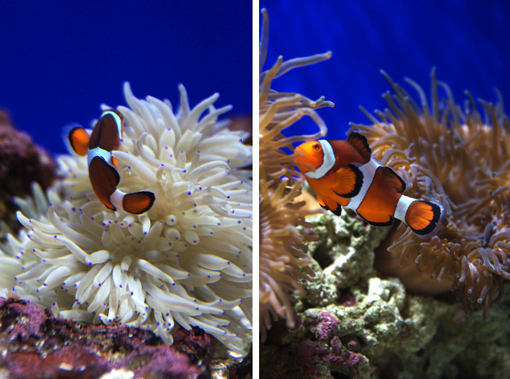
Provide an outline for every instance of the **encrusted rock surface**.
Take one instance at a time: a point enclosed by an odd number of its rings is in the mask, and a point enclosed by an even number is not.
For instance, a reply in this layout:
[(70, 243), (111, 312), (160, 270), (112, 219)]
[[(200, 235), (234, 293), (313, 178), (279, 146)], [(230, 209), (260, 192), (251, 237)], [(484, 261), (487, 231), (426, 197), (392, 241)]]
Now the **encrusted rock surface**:
[(403, 378), (502, 378), (510, 375), (510, 340), (509, 335), (510, 287), (500, 304), (490, 309), (488, 321), (484, 321), (480, 310), (466, 315), (452, 293), (438, 298), (408, 294), (399, 279), (380, 277), (373, 268), (374, 250), (387, 233), (387, 228), (373, 228), (345, 211), (341, 218), (330, 214), (318, 216), (311, 220), (320, 239), (309, 245), (309, 251), (317, 262), (313, 267), (318, 275), (306, 284), (309, 295), (296, 304), (297, 328), (289, 332), (281, 322), (275, 325), (269, 334), (267, 343), (261, 346), (261, 378)]
[(175, 334), (173, 346), (167, 346), (151, 331), (120, 325), (85, 325), (75, 322), (52, 317), (51, 312), (43, 310), (31, 303), (23, 300), (11, 298), (0, 298), (0, 378), (20, 379), (25, 378), (71, 378), (75, 379), (102, 378), (149, 378), (153, 379), (174, 378), (190, 379), (215, 377), (220, 378), (248, 378), (250, 374), (249, 359), (235, 366), (232, 361), (213, 359), (214, 350), (221, 347), (214, 343), (214, 339), (197, 329), (190, 331), (180, 330)]
[(20, 131), (15, 128), (8, 114), (4, 111), (0, 110), (0, 233), (0, 241), (3, 237), (3, 232), (8, 226), (8, 230), (17, 230), (20, 226), (15, 216), (17, 208), (10, 199), (15, 196), (22, 197), (27, 195), (31, 195), (31, 186), (32, 182), (37, 182), (44, 190), (52, 183), (56, 176), (57, 165), (51, 156), (42, 148), (34, 144), (31, 137), (26, 133)]

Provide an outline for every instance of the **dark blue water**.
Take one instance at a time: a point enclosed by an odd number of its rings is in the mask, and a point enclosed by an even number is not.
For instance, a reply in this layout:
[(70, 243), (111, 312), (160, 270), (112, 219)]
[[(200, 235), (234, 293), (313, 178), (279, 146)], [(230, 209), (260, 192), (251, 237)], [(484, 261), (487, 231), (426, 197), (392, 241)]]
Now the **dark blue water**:
[(252, 8), (250, 2), (233, 0), (217, 2), (199, 1), (137, 1), (108, 1), (96, 2), (74, 1), (36, 1), (2, 2), (0, 13), (0, 107), (7, 108), (18, 127), (29, 132), (36, 142), (57, 153), (66, 151), (59, 134), (62, 126), (73, 121), (88, 126), (91, 120), (100, 116), (99, 103), (105, 103), (112, 106), (123, 104), (122, 83), (130, 80), (135, 96), (140, 97), (150, 95), (160, 98), (167, 98), (176, 106), (178, 99), (177, 84), (182, 83), (186, 86), (192, 105), (218, 91), (221, 96), (216, 105), (221, 106), (233, 104), (235, 113), (251, 114), (252, 36)]
[[(387, 107), (380, 95), (391, 87), (378, 70), (383, 69), (395, 80), (401, 83), (406, 75), (416, 81), (430, 93), (430, 68), (436, 65), (438, 78), (450, 85), (457, 102), (464, 102), (464, 90), (469, 90), (476, 99), (480, 98), (494, 102), (498, 99), (493, 89), (497, 86), (510, 105), (510, 1), (458, 1), (429, 0), (425, 1), (367, 0), (346, 1), (260, 0), (260, 6), (268, 9), (270, 21), (269, 56), (267, 63), (273, 64), (278, 55), (283, 55), (285, 59), (319, 53), (331, 50), (334, 56), (328, 61), (312, 66), (291, 71), (274, 82), (274, 89), (282, 91), (296, 91), (314, 99), (324, 95), (336, 104), (335, 108), (318, 111), (329, 127), (328, 138), (343, 139), (349, 122), (369, 123), (357, 106), (362, 105), (370, 111)], [(301, 122), (300, 128), (309, 132), (313, 125)], [(508, 105), (505, 113), (510, 113)], [(298, 132), (296, 127), (292, 132)]]

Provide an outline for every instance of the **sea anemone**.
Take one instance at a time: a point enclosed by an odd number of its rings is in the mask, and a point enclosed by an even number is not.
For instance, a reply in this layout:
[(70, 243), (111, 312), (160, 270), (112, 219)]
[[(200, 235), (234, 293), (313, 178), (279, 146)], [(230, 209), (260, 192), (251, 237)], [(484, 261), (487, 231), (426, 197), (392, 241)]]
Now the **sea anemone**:
[[(510, 126), (500, 97), (497, 106), (480, 100), (484, 110), (484, 117), (480, 114), (470, 93), (464, 107), (456, 104), (448, 85), (436, 80), (435, 69), (432, 73), (432, 95), (429, 103), (423, 90), (411, 80), (406, 79), (418, 93), (421, 106), (399, 85), (395, 83), (384, 73), (396, 93), (392, 96), (389, 92), (384, 95), (390, 109), (376, 112), (378, 119), (365, 111), (373, 125), (353, 125), (350, 131), (358, 130), (367, 137), (375, 158), (382, 164), (390, 166), (402, 176), (407, 183), (409, 195), (441, 203), (446, 211), (446, 220), (436, 236), (430, 239), (421, 239), (403, 224), (393, 231), (385, 245), (378, 253), (379, 270), (389, 274), (401, 276), (403, 271), (400, 267), (410, 259), (422, 276), (413, 269), (413, 273), (403, 275), (414, 277), (412, 288), (417, 293), (439, 293), (450, 288), (457, 291), (466, 311), (468, 301), (483, 309), (486, 318), (489, 306), (501, 298), (503, 291), (503, 278), (510, 279), (510, 231), (509, 222), (510, 198), (509, 194), (510, 170)], [(444, 285), (431, 287), (430, 278), (436, 283), (443, 281)], [(444, 98), (439, 97), (440, 88), (447, 94)], [(388, 263), (400, 259), (400, 265)]]
[(196, 326), (215, 337), (230, 349), (233, 356), (246, 355), (251, 340), (252, 200), (250, 172), (241, 168), (251, 165), (251, 147), (242, 144), (249, 134), (228, 130), (226, 122), (218, 122), (218, 117), (229, 110), (229, 106), (217, 109), (213, 105), (219, 95), (215, 94), (191, 109), (184, 86), (180, 86), (180, 111), (174, 114), (170, 102), (147, 97), (147, 101), (136, 99), (127, 83), (123, 88), (129, 107), (118, 107), (125, 120), (125, 130), (120, 149), (113, 152), (121, 179), (119, 188), (130, 192), (149, 188), (156, 196), (155, 205), (145, 214), (135, 215), (106, 209), (92, 190), (88, 176), (87, 158), (73, 155), (59, 157), (59, 163), (65, 178), (48, 191), (50, 204), (42, 213), (26, 210), (18, 213), (18, 220), (27, 228), (16, 238), (10, 236), (7, 256), (17, 252), (24, 271), (15, 277), (15, 292), (44, 306), (51, 306), (60, 316), (90, 322), (117, 323), (150, 328), (168, 344), (172, 343), (172, 331), (176, 323), (188, 330)]
[[(285, 318), (287, 327), (293, 327), (295, 323), (292, 305), (295, 296), (304, 297), (305, 291), (299, 280), (314, 274), (309, 267), (313, 261), (306, 254), (306, 243), (316, 238), (303, 229), (311, 226), (304, 220), (307, 215), (317, 211), (302, 210), (303, 202), (296, 201), (296, 197), (301, 193), (301, 185), (304, 179), (294, 166), (294, 157), (287, 152), (294, 150), (292, 143), (316, 139), (326, 134), (326, 126), (315, 110), (322, 107), (334, 105), (323, 98), (313, 101), (297, 93), (280, 93), (271, 89), (273, 80), (295, 67), (312, 64), (330, 58), (331, 52), (308, 57), (294, 59), (284, 62), (280, 55), (274, 66), (266, 71), (261, 71), (259, 76), (259, 102), (260, 118), (259, 122), (260, 180), (260, 284), (259, 291), (260, 313), (260, 327), (263, 341), (272, 324), (272, 319)], [(319, 130), (315, 135), (287, 137), (281, 133), (305, 115), (309, 116), (319, 126)], [(269, 22), (267, 11), (263, 9), (263, 22), (259, 56), (259, 66), (261, 70), (267, 57)]]

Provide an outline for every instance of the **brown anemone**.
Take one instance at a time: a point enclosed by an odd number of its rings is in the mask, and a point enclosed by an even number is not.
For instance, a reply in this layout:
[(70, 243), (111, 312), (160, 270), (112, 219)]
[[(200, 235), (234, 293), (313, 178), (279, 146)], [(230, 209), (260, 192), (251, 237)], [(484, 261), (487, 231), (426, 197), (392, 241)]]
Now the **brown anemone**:
[[(390, 166), (404, 178), (408, 187), (408, 195), (441, 203), (446, 211), (446, 217), (436, 236), (429, 239), (420, 239), (403, 224), (394, 229), (384, 247), (380, 248), (377, 260), (379, 270), (385, 273), (400, 276), (411, 290), (422, 293), (439, 293), (447, 289), (456, 290), (467, 312), (468, 301), (478, 308), (483, 308), (485, 318), (489, 306), (500, 299), (503, 291), (503, 278), (510, 279), (510, 229), (509, 225), (510, 209), (510, 127), (500, 96), (496, 105), (482, 101), (483, 113), (479, 113), (475, 102), (469, 92), (463, 107), (456, 103), (450, 90), (446, 84), (436, 80), (435, 70), (432, 70), (432, 95), (429, 103), (422, 88), (410, 80), (406, 80), (418, 93), (419, 100), (415, 101), (405, 90), (384, 73), (393, 88), (394, 94), (386, 93), (384, 97), (390, 107), (383, 112), (376, 110), (377, 118), (363, 110), (373, 124), (369, 125), (351, 125), (351, 130), (358, 130), (367, 137), (375, 158), (382, 164)], [(400, 268), (406, 264), (407, 273)]]
[[(260, 281), (259, 289), (260, 313), (260, 329), (264, 341), (267, 331), (272, 327), (272, 319), (285, 318), (287, 327), (293, 327), (295, 322), (292, 304), (295, 296), (303, 296), (305, 291), (299, 280), (314, 274), (309, 267), (313, 261), (306, 255), (306, 242), (316, 238), (304, 230), (312, 225), (305, 222), (305, 216), (317, 211), (309, 211), (300, 209), (305, 203), (296, 201), (296, 197), (301, 193), (302, 175), (295, 169), (293, 157), (284, 150), (294, 151), (292, 143), (320, 138), (326, 134), (326, 126), (315, 110), (322, 107), (334, 105), (323, 98), (313, 101), (297, 93), (280, 93), (271, 89), (272, 80), (293, 68), (318, 62), (331, 57), (331, 52), (285, 61), (280, 56), (272, 68), (260, 72), (259, 99), (260, 119), (259, 123), (260, 139), (259, 145), (260, 157)], [(315, 135), (286, 137), (281, 132), (305, 115), (311, 117), (320, 128)], [(260, 67), (262, 67), (267, 57), (269, 22), (265, 8), (262, 12), (264, 16), (260, 47)]]

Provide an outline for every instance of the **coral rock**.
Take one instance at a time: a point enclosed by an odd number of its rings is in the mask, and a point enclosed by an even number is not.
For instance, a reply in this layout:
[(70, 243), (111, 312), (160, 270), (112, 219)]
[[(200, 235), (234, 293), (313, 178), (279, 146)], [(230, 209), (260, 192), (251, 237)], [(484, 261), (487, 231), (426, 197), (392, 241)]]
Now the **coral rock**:
[(26, 133), (16, 130), (7, 113), (0, 110), (0, 219), (12, 230), (18, 229), (20, 225), (15, 217), (16, 207), (11, 201), (12, 196), (23, 196), (31, 194), (31, 182), (37, 182), (44, 190), (51, 185), (56, 176), (55, 172), (57, 165), (51, 156), (42, 148), (34, 144), (30, 136)]
[(208, 377), (209, 373), (207, 367), (214, 347), (210, 336), (195, 330), (188, 332), (181, 330), (176, 336), (176, 346), (168, 347), (151, 331), (120, 325), (94, 325), (84, 326), (76, 322), (53, 318), (48, 311), (44, 311), (32, 303), (13, 298), (5, 299), (0, 297), (0, 319), (2, 327), (0, 334), (0, 345), (3, 357), (3, 366), (7, 368), (10, 378), (97, 378), (101, 376), (113, 378), (152, 378), (189, 378)]
[[(501, 304), (492, 308), (486, 323), (483, 319), (483, 310), (478, 310), (466, 317), (461, 306), (452, 296), (443, 296), (439, 299), (429, 296), (419, 296), (408, 293), (403, 283), (397, 278), (377, 277), (378, 273), (373, 269), (374, 249), (385, 235), (381, 228), (367, 227), (364, 222), (348, 215), (337, 217), (331, 214), (314, 220), (317, 224), (313, 231), (320, 237), (318, 241), (309, 244), (309, 251), (329, 259), (313, 265), (316, 275), (306, 286), (309, 294), (295, 305), (296, 319), (301, 321), (295, 329), (289, 330), (281, 324), (274, 325), (269, 342), (261, 346), (261, 378), (267, 379), (287, 377), (298, 378), (338, 378), (342, 377), (361, 378), (454, 378), (458, 377), (491, 378), (507, 377), (510, 364), (506, 358), (510, 352), (510, 327), (508, 323), (510, 296), (503, 297)], [(320, 288), (335, 291), (329, 301), (319, 301)], [(349, 254), (353, 247), (357, 254)]]

